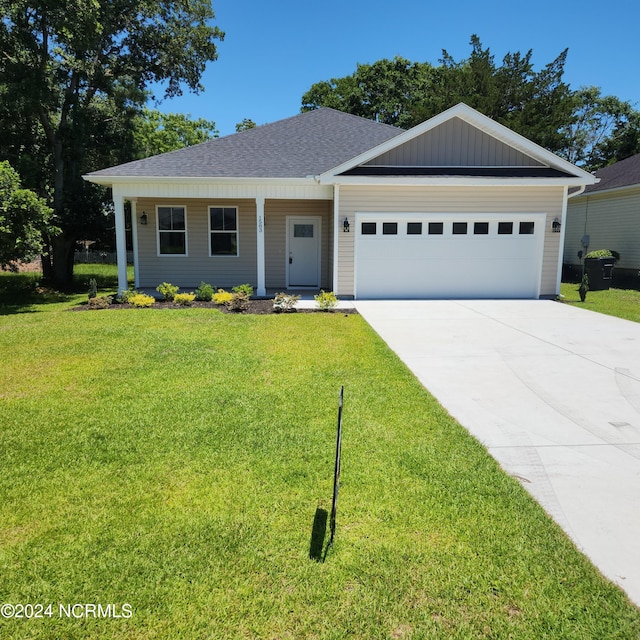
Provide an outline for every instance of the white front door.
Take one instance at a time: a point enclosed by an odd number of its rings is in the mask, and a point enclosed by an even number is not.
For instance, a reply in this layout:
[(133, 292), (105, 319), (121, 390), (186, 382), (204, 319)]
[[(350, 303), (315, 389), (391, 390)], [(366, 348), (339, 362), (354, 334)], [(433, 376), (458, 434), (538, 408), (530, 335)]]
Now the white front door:
[(320, 284), (320, 217), (287, 217), (287, 288), (318, 288)]

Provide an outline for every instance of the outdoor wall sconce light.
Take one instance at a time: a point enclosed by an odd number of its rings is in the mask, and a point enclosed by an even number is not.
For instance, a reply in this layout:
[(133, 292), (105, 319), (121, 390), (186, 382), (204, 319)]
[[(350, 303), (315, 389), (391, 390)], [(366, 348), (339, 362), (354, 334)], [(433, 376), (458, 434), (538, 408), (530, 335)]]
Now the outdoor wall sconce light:
[(552, 222), (552, 231), (555, 233), (559, 233), (561, 229), (561, 224), (558, 218), (556, 216)]
[(343, 232), (349, 232), (350, 230), (350, 224), (348, 218), (345, 217), (344, 221), (343, 222)]
[(148, 221), (148, 215), (145, 213), (147, 212), (143, 212), (140, 217), (140, 224), (143, 225), (147, 225)]

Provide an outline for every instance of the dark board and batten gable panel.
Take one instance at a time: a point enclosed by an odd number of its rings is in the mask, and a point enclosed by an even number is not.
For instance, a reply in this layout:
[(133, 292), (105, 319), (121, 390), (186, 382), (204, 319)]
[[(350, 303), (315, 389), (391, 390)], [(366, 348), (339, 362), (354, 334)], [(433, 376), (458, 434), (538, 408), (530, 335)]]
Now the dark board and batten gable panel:
[(412, 167), (541, 167), (546, 166), (538, 161), (459, 118), (455, 117), (393, 149), (391, 149), (361, 166)]

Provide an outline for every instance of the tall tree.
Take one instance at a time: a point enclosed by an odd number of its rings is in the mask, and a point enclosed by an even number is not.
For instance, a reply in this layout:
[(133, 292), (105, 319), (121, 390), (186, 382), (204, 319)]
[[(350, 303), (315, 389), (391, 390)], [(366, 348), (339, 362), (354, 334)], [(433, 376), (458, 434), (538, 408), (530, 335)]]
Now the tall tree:
[(135, 118), (134, 127), (133, 154), (135, 158), (140, 159), (174, 150), (199, 144), (219, 135), (215, 122), (204, 119), (193, 120), (189, 115), (174, 113), (165, 113), (146, 108)]
[(99, 189), (82, 181), (82, 173), (113, 163), (130, 159), (135, 116), (147, 99), (149, 85), (157, 83), (164, 87), (164, 97), (180, 96), (183, 86), (194, 92), (201, 91), (200, 78), (207, 62), (217, 58), (215, 41), (225, 35), (211, 23), (214, 14), (209, 0), (19, 0), (0, 0), (3, 18), (0, 25), (0, 124), (7, 132), (0, 144), (0, 155), (14, 162), (26, 184), (48, 199), (54, 211), (55, 221), (63, 232), (48, 238), (51, 250), (42, 264), (46, 278), (62, 286), (70, 283), (73, 270), (73, 254), (76, 241), (104, 216), (102, 205), (104, 198)]
[(478, 36), (473, 35), (470, 42), (471, 52), (467, 59), (455, 60), (445, 49), (437, 67), (426, 63), (415, 63), (399, 58), (358, 66), (354, 74), (316, 83), (302, 97), (302, 111), (326, 106), (407, 128), (415, 125), (460, 102), (464, 102), (548, 149), (578, 163), (590, 166), (620, 155), (630, 155), (640, 142), (639, 117), (635, 116), (628, 104), (611, 97), (604, 98), (591, 90), (574, 91), (563, 79), (568, 50), (564, 50), (554, 59), (536, 72), (532, 62), (532, 51), (507, 53), (498, 66), (489, 48), (484, 48)]
[(52, 212), (43, 199), (38, 197), (33, 191), (21, 188), (20, 177), (7, 161), (1, 161), (0, 166), (0, 268), (4, 269), (15, 270), (17, 261), (30, 261), (42, 251), (44, 245), (43, 234), (54, 231), (50, 223)]

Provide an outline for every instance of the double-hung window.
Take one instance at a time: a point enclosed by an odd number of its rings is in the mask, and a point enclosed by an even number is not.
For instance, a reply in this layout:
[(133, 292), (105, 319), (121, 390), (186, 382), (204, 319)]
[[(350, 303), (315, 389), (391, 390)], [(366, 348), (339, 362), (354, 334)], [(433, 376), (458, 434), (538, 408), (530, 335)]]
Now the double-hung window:
[(159, 255), (187, 255), (186, 209), (182, 206), (157, 206), (158, 235), (158, 251)]
[(237, 207), (210, 207), (209, 212), (210, 234), (210, 256), (238, 256), (238, 212)]

